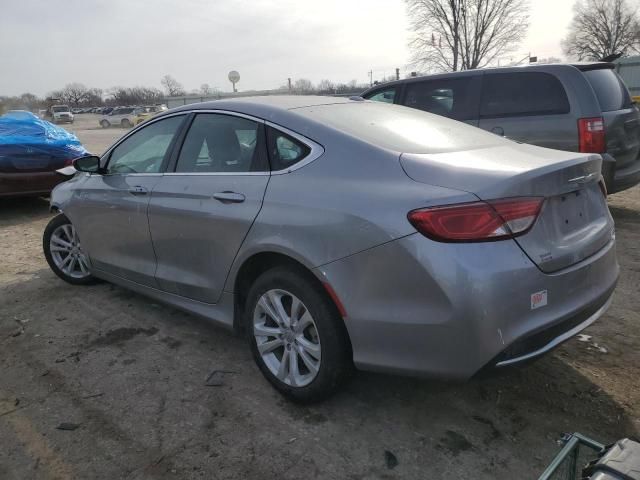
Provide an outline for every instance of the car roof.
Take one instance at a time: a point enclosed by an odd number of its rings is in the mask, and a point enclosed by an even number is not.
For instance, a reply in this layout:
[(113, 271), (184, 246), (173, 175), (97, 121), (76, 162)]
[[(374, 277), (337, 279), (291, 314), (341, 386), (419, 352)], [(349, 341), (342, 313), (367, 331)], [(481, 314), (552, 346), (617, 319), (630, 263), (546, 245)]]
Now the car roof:
[(279, 111), (306, 107), (339, 103), (348, 103), (354, 100), (344, 97), (317, 96), (311, 95), (272, 95), (270, 96), (261, 96), (239, 97), (228, 99), (223, 99), (186, 105), (172, 110), (172, 112), (183, 110), (206, 109), (224, 109), (233, 110), (234, 108), (243, 109), (259, 106), (266, 110), (272, 109)]
[(393, 81), (373, 86), (363, 92), (363, 95), (376, 90), (383, 89), (397, 85), (423, 81), (428, 79), (432, 79), (452, 77), (458, 77), (473, 76), (486, 73), (503, 73), (527, 71), (535, 70), (538, 71), (544, 71), (550, 69), (577, 69), (581, 71), (585, 71), (601, 69), (615, 69), (615, 64), (608, 62), (602, 62), (593, 61), (589, 62), (557, 63), (537, 63), (519, 66), (501, 67), (491, 67), (458, 71), (454, 72), (445, 72), (407, 78)]

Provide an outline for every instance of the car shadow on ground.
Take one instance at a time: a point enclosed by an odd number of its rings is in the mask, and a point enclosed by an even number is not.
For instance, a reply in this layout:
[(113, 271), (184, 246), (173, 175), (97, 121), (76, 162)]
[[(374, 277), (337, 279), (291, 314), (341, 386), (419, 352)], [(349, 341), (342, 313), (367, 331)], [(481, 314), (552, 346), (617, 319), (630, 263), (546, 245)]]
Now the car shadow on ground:
[(31, 222), (36, 219), (49, 215), (49, 207), (48, 198), (40, 197), (16, 197), (14, 198), (0, 198), (0, 228), (4, 228), (14, 226)]

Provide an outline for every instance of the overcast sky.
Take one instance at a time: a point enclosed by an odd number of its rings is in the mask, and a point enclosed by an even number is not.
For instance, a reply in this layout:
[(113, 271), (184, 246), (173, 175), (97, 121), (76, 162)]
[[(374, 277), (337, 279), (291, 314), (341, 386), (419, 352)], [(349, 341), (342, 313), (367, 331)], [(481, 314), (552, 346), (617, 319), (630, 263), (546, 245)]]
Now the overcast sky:
[[(73, 81), (100, 88), (142, 85), (160, 87), (160, 77), (170, 73), (189, 90), (198, 88), (203, 82), (226, 91), (231, 89), (226, 74), (233, 68), (240, 72), (239, 90), (275, 88), (286, 83), (286, 78), (308, 78), (315, 83), (324, 78), (339, 82), (368, 82), (367, 72), (373, 68), (375, 78), (392, 74), (396, 65), (405, 71), (409, 56), (407, 45), (407, 20), (403, 0), (182, 0), (3, 0), (0, 16), (0, 95), (16, 95), (27, 91), (42, 95)], [(561, 56), (560, 43), (570, 22), (573, 0), (531, 0), (531, 26), (513, 60), (530, 52), (540, 57)]]

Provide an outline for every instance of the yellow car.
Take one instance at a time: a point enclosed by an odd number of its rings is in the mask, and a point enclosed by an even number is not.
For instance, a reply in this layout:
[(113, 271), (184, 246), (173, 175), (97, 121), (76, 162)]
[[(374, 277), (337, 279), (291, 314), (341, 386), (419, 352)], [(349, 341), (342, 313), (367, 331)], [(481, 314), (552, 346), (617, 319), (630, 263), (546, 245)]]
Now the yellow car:
[(155, 113), (150, 112), (148, 108), (146, 107), (140, 107), (135, 109), (133, 113), (134, 117), (134, 125), (137, 125), (147, 120), (152, 117)]

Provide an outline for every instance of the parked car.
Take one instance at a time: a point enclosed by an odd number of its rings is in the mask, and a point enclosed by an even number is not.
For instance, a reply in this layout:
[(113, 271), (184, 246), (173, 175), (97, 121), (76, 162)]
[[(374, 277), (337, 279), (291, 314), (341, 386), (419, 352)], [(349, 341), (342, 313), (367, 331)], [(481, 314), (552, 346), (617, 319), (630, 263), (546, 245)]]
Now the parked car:
[(247, 330), (252, 353), (262, 373), (280, 392), (298, 401), (315, 401), (334, 391), (353, 364), (362, 369), (466, 379), (484, 369), (514, 365), (542, 355), (595, 321), (608, 308), (618, 275), (613, 221), (606, 202), (599, 155), (558, 151), (513, 142), (459, 122), (401, 106), (337, 98), (272, 96), (227, 100), (188, 105), (157, 115), (122, 137), (101, 158), (88, 156), (73, 162), (80, 174), (53, 190), (51, 208), (60, 212), (44, 231), (44, 252), (52, 271), (70, 284), (87, 284), (102, 278), (230, 327)]
[(367, 99), (404, 105), (462, 121), (517, 141), (561, 150), (603, 154), (603, 172), (609, 192), (617, 192), (640, 183), (640, 110), (632, 101), (627, 89), (616, 73), (612, 63), (592, 62), (590, 63), (537, 65), (529, 66), (474, 70), (406, 79), (392, 82), (368, 90), (361, 95)]
[(51, 119), (52, 123), (74, 123), (74, 116), (70, 109), (67, 105), (52, 105), (48, 110), (47, 117)]
[(108, 113), (103, 115), (99, 122), (103, 128), (107, 128), (111, 126), (120, 126), (124, 128), (130, 128), (136, 124), (136, 117), (135, 108), (131, 107), (126, 107), (122, 108), (118, 108), (114, 109)]
[(155, 113), (152, 113), (148, 107), (138, 107), (133, 110), (134, 120), (134, 125), (137, 125), (147, 120), (152, 117)]
[(0, 197), (29, 196), (48, 195), (56, 185), (66, 180), (64, 176), (57, 174), (56, 170), (71, 165), (74, 158), (84, 155), (86, 151), (75, 136), (65, 130), (39, 118), (30, 112), (20, 112), (14, 111), (0, 117)]

